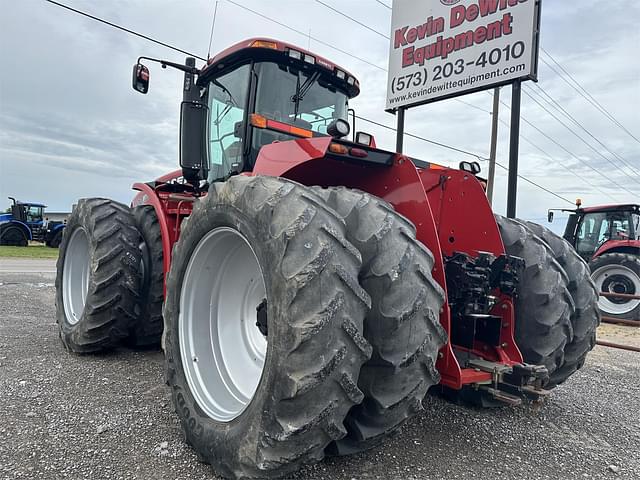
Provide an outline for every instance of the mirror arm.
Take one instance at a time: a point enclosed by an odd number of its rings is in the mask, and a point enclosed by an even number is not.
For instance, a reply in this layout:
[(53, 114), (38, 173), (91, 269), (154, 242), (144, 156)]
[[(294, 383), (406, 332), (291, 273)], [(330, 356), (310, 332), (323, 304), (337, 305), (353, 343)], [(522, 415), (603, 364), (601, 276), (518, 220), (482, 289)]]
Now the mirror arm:
[(194, 66), (190, 66), (181, 64), (159, 59), (148, 57), (142, 56), (138, 58), (137, 64), (141, 63), (142, 59), (158, 63), (160, 63), (163, 68), (171, 67), (184, 72), (198, 75), (201, 71)]

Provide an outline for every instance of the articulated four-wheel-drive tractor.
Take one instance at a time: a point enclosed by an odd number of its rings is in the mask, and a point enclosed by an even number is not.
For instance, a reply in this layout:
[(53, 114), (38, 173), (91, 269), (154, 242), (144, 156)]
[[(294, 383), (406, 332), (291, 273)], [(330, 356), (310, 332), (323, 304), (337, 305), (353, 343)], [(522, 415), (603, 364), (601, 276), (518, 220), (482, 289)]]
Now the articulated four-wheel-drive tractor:
[(565, 230), (564, 237), (590, 266), (594, 283), (601, 294), (599, 300), (599, 307), (602, 313), (613, 318), (640, 321), (640, 301), (636, 298), (640, 293), (640, 204), (620, 204), (582, 207), (582, 202), (578, 198), (575, 209), (550, 209), (548, 217), (549, 222), (553, 221), (553, 211), (558, 210), (570, 213)]
[(62, 232), (65, 226), (64, 222), (54, 221), (49, 221), (44, 218), (44, 210), (47, 206), (40, 203), (24, 202), (17, 201), (14, 197), (8, 197), (12, 202), (10, 209), (10, 213), (0, 214), (0, 246), (16, 246), (27, 247), (30, 240), (43, 242), (50, 247), (57, 248), (61, 242), (62, 236)]
[[(599, 318), (596, 293), (585, 262), (561, 239), (539, 227), (494, 215), (475, 172), (447, 168), (377, 148), (371, 135), (360, 132), (349, 137), (348, 101), (359, 93), (359, 83), (349, 72), (308, 51), (275, 40), (251, 39), (221, 52), (199, 70), (191, 57), (184, 64), (158, 61), (185, 72), (180, 135), (180, 170), (148, 183), (137, 183), (132, 208), (104, 198), (80, 199), (65, 228), (57, 273), (57, 315), (62, 341), (69, 350), (81, 353), (132, 345), (164, 345), (167, 379), (188, 443), (221, 475), (234, 478), (269, 478), (281, 476), (330, 454), (346, 454), (372, 448), (422, 408), (422, 400), (431, 387), (455, 399), (486, 405), (517, 405), (524, 399), (538, 400), (580, 368), (593, 345)], [(134, 89), (147, 93), (150, 71), (138, 61), (133, 72)]]

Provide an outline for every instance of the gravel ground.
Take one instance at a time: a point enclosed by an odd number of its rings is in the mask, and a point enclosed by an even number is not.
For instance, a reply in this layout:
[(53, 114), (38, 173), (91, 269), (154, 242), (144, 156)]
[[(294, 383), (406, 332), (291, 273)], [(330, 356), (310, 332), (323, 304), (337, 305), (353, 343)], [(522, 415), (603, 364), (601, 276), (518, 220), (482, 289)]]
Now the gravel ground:
[[(159, 352), (121, 351), (106, 355), (78, 356), (66, 353), (59, 342), (54, 317), (53, 274), (0, 273), (0, 478), (75, 479), (213, 479), (215, 475), (186, 447), (163, 380), (163, 355)], [(640, 458), (637, 448), (640, 443), (640, 354), (596, 347), (583, 369), (566, 384), (556, 389), (544, 404), (484, 411), (457, 406), (432, 396), (425, 400), (425, 412), (408, 423), (401, 433), (373, 452), (343, 458), (333, 458), (299, 472), (295, 478), (343, 480), (366, 479), (497, 478), (509, 479), (640, 478)], [(640, 345), (639, 331), (616, 327), (602, 333), (615, 339)]]

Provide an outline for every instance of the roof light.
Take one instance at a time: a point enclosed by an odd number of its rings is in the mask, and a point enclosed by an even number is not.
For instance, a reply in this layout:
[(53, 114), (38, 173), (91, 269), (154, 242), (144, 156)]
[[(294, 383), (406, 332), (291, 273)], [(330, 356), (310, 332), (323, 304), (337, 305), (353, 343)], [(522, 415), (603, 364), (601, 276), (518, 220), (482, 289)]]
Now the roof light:
[(291, 49), (289, 49), (288, 53), (290, 57), (295, 59), (298, 60), (302, 60), (302, 53), (299, 51)]
[(307, 54), (304, 55), (304, 60), (305, 62), (310, 64), (315, 65), (316, 61), (315, 57), (311, 55)]
[(335, 72), (337, 77), (337, 78), (344, 81), (346, 78), (346, 73), (343, 71), (338, 69), (337, 68)]
[(279, 45), (275, 42), (262, 40), (257, 40), (253, 42), (252, 41), (251, 47), (258, 48), (262, 48), (273, 49), (277, 50)]
[(349, 76), (347, 80), (348, 85), (352, 86), (355, 85), (355, 78), (351, 76)]

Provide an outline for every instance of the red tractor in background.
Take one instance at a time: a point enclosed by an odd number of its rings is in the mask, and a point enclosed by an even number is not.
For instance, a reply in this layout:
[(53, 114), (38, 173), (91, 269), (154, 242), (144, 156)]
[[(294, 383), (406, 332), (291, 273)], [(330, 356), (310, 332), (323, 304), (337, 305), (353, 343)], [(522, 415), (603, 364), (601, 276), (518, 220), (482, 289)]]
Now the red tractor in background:
[(579, 198), (576, 202), (576, 209), (550, 209), (548, 219), (550, 223), (553, 219), (553, 210), (559, 210), (570, 214), (565, 230), (564, 237), (576, 250), (581, 257), (589, 263), (596, 288), (607, 295), (600, 295), (599, 307), (603, 314), (616, 318), (640, 321), (640, 300), (634, 297), (640, 296), (640, 204), (603, 205), (583, 208)]
[[(473, 167), (468, 171), (452, 169), (377, 148), (372, 136), (358, 131), (349, 140), (348, 103), (360, 90), (356, 77), (327, 60), (301, 48), (271, 39), (250, 39), (225, 50), (197, 69), (192, 57), (184, 65), (151, 59), (185, 72), (180, 134), (180, 170), (148, 183), (135, 183), (138, 193), (129, 207), (107, 199), (81, 199), (68, 221), (60, 251), (56, 284), (57, 319), (63, 344), (73, 352), (86, 353), (127, 345), (164, 345), (167, 379), (188, 443), (222, 476), (233, 478), (275, 478), (331, 454), (347, 454), (372, 448), (419, 411), (426, 393), (432, 386), (455, 398), (485, 405), (517, 405), (524, 399), (540, 399), (581, 367), (594, 344), (599, 317), (596, 292), (585, 263), (564, 241), (547, 230), (494, 215)], [(149, 70), (139, 62), (134, 66), (133, 87), (141, 93), (149, 91)]]

